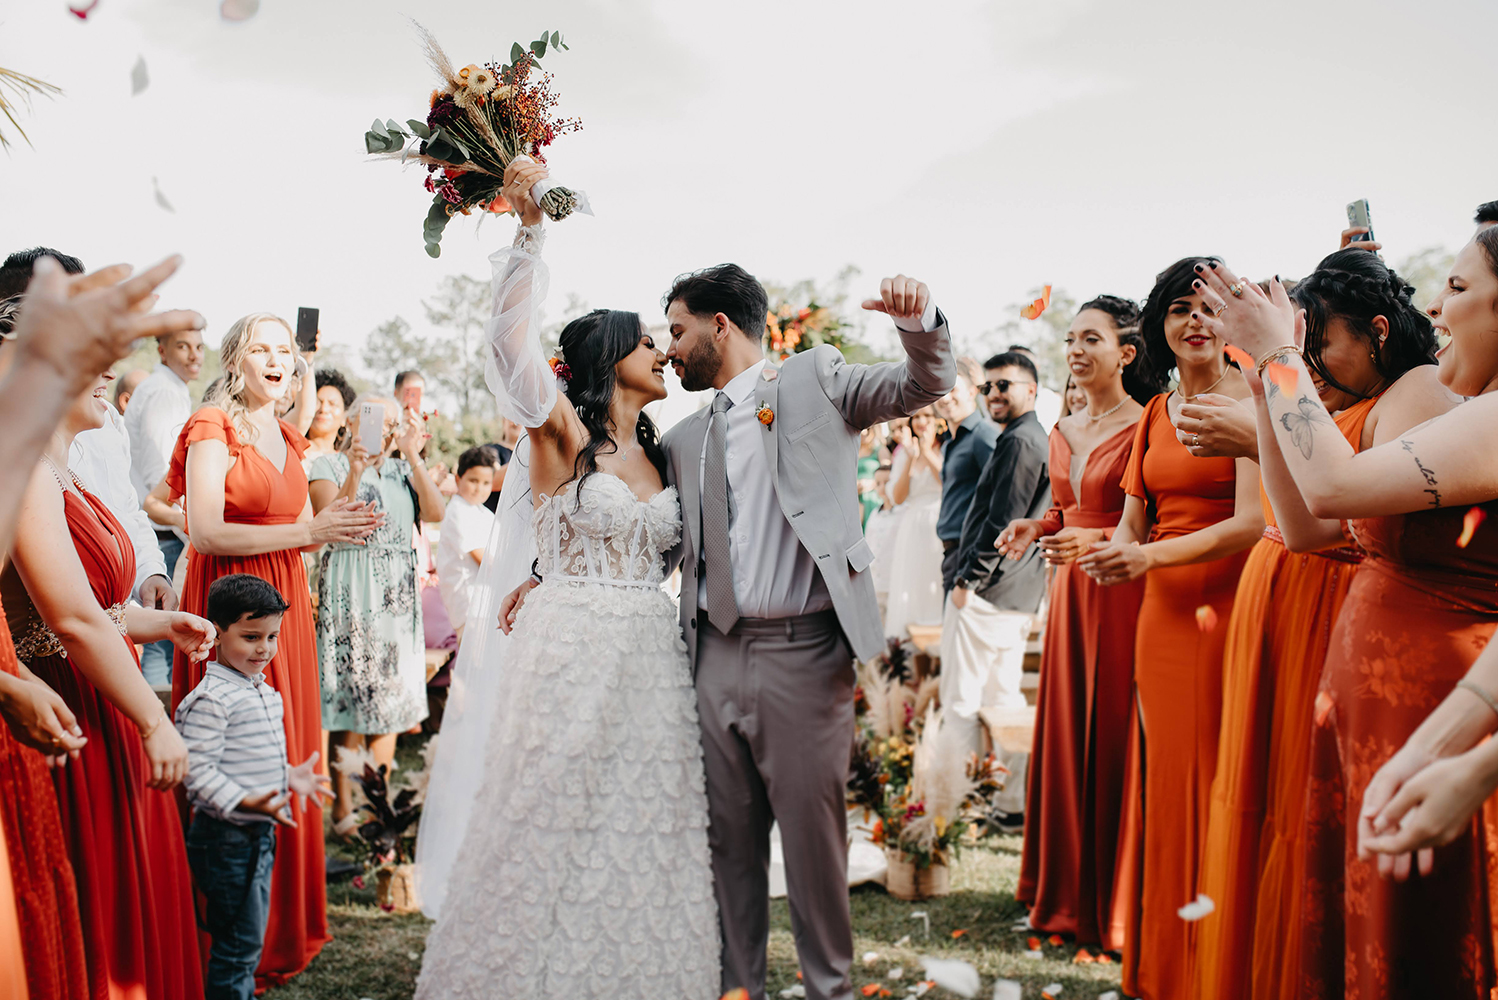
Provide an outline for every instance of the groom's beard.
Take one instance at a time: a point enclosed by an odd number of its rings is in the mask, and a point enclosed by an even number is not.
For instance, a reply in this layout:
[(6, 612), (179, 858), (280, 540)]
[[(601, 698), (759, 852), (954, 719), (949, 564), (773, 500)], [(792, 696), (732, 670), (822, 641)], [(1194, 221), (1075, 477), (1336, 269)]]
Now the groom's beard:
[(683, 359), (680, 377), (683, 389), (693, 392), (711, 388), (722, 366), (722, 360), (710, 340), (698, 345)]

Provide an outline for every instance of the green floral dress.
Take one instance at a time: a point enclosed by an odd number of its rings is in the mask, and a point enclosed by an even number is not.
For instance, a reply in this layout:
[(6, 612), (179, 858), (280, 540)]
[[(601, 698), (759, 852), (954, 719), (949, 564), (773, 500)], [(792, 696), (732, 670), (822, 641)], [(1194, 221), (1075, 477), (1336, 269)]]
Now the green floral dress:
[[(366, 468), (359, 483), (356, 500), (372, 503), (386, 514), (386, 522), (369, 537), (367, 545), (335, 544), (322, 549), (318, 605), (317, 638), (324, 729), (369, 734), (403, 733), (427, 717), (425, 645), (413, 534), (417, 508), (408, 480), (411, 468), (403, 459), (387, 457), (379, 468)], [(341, 453), (320, 456), (310, 465), (309, 482), (325, 480), (341, 486), (349, 473), (349, 459)]]

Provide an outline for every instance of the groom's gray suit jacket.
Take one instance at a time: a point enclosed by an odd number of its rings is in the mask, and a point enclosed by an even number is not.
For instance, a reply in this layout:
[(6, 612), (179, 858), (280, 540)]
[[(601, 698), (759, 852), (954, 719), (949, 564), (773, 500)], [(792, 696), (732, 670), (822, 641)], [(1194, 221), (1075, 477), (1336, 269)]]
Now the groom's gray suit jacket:
[[(877, 423), (903, 417), (943, 397), (954, 386), (956, 369), (945, 317), (938, 311), (936, 328), (930, 332), (899, 331), (908, 360), (868, 365), (848, 363), (837, 349), (827, 344), (788, 358), (780, 368), (768, 367), (757, 382), (750, 406), (768, 407), (774, 418), (761, 435), (780, 507), (803, 547), (813, 556), (830, 595), (841, 626), (857, 659), (867, 660), (880, 653), (885, 642), (872, 580), (867, 571), (873, 555), (864, 537), (856, 478), (860, 431)], [(699, 467), (711, 409), (705, 407), (672, 428), (663, 439), (670, 481), (680, 493), (684, 524), (681, 543), (668, 555), (668, 571), (680, 561), (682, 571), (681, 624), (695, 672), (699, 629), (710, 627), (697, 605), (702, 523)]]

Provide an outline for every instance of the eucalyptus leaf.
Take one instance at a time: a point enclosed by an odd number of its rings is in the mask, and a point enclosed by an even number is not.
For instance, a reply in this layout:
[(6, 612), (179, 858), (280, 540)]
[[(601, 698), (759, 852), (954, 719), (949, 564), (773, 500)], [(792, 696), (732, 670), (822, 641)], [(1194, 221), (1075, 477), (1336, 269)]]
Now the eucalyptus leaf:
[(386, 128), (389, 133), (393, 135), (406, 135), (405, 131), (400, 126), (394, 119), (386, 121)]
[(526, 50), (518, 43), (513, 43), (510, 54), (511, 62), (517, 64), (526, 57)]
[(387, 152), (401, 149), (403, 145), (403, 140), (387, 135), (383, 135), (370, 131), (365, 134), (366, 151), (371, 154)]
[(530, 43), (530, 49), (535, 55), (537, 59), (544, 57), (546, 51), (547, 43), (544, 39)]
[(550, 43), (553, 48), (559, 47), (561, 42), (561, 37), (559, 32), (553, 31), (550, 35)]
[(423, 139), (429, 139), (431, 136), (431, 129), (423, 122), (416, 120), (408, 120), (407, 125), (415, 135)]
[(372, 124), (370, 131), (382, 137), (388, 138), (388, 133), (384, 125), (379, 119), (375, 119)]
[(425, 250), (428, 255), (433, 258), (439, 258), (441, 254), (441, 248), (439, 243), (426, 243)]

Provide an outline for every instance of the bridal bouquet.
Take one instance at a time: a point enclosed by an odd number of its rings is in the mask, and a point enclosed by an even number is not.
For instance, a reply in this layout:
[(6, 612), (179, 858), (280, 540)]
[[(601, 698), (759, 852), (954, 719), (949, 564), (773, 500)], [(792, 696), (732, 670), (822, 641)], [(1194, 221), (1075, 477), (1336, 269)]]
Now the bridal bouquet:
[[(419, 26), (429, 61), (441, 84), (432, 92), (426, 121), (408, 120), (404, 128), (392, 119), (383, 123), (376, 119), (365, 136), (367, 153), (421, 163), (428, 169), (424, 187), (435, 196), (424, 226), (426, 250), (431, 257), (440, 256), (440, 241), (447, 223), (456, 212), (468, 216), (474, 209), (498, 213), (513, 211), (500, 194), (505, 168), (520, 156), (545, 163), (541, 150), (558, 136), (582, 127), (577, 120), (553, 117), (558, 99), (551, 89), (551, 74), (533, 72), (548, 49), (568, 49), (559, 32), (544, 33), (527, 47), (512, 45), (509, 63), (472, 64), (456, 69), (431, 34)], [(550, 219), (561, 220), (576, 211), (591, 215), (585, 194), (542, 181), (533, 188), (532, 195)]]

